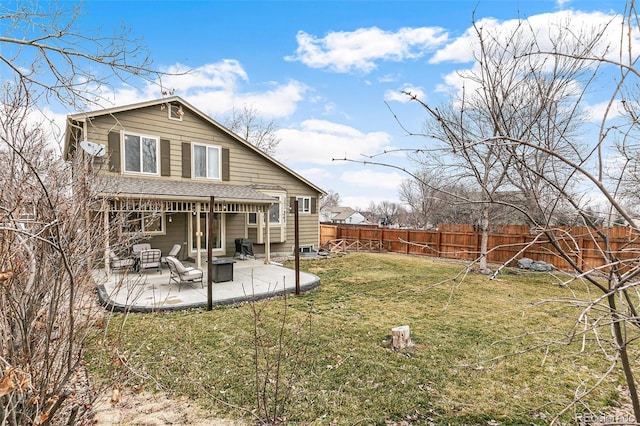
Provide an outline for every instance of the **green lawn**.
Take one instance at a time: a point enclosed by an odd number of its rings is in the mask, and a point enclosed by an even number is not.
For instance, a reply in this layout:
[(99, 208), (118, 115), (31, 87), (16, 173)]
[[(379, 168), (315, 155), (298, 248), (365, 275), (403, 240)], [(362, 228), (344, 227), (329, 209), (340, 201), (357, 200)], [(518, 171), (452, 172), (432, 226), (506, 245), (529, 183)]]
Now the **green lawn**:
[[(575, 324), (581, 309), (568, 302), (537, 304), (542, 299), (586, 298), (586, 291), (577, 284), (568, 288), (558, 285), (560, 279), (549, 274), (510, 272), (490, 281), (487, 276), (470, 273), (450, 281), (464, 268), (463, 264), (390, 254), (350, 254), (343, 257), (300, 262), (303, 269), (321, 277), (321, 286), (308, 294), (213, 310), (157, 314), (135, 314), (114, 316), (99, 341), (109, 354), (117, 347), (128, 368), (94, 347), (87, 353), (95, 377), (119, 377), (124, 384), (189, 396), (221, 417), (264, 416), (262, 412), (256, 412), (256, 376), (266, 390), (260, 394), (267, 407), (273, 407), (276, 399), (281, 402), (277, 410), (281, 420), (310, 424), (391, 424), (406, 421), (421, 424), (487, 424), (492, 420), (505, 424), (545, 424), (572, 401), (576, 393), (592, 387), (610, 365), (593, 336), (567, 338), (582, 327)], [(585, 402), (596, 413), (606, 412), (619, 403), (618, 387), (622, 382), (616, 370)], [(391, 328), (409, 324), (414, 348), (408, 351), (394, 351), (391, 347)], [(581, 404), (562, 418), (569, 423), (574, 413), (586, 411)], [(606, 325), (598, 332), (604, 340), (610, 336)], [(280, 375), (276, 377), (276, 354), (280, 353)], [(263, 340), (254, 345), (254, 330)], [(260, 362), (256, 370), (256, 348)], [(286, 312), (286, 326), (280, 327)]]

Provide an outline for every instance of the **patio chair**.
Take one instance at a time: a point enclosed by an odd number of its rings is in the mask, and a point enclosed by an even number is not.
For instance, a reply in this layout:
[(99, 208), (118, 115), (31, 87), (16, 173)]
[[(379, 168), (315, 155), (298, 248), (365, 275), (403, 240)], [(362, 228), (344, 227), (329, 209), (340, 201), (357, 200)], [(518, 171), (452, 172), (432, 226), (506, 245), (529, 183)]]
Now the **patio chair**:
[(109, 250), (110, 261), (110, 265), (111, 269), (116, 270), (132, 268), (135, 264), (135, 260), (131, 258), (120, 258), (114, 253), (116, 252)]
[(181, 287), (184, 284), (200, 283), (203, 289), (203, 271), (193, 267), (185, 267), (179, 260), (172, 256), (167, 256), (166, 259), (170, 272), (170, 283), (174, 280), (178, 285), (179, 292)]
[(155, 269), (162, 274), (161, 255), (161, 249), (149, 249), (147, 250), (141, 250), (138, 263), (138, 272), (146, 271), (148, 269)]
[(137, 243), (139, 244), (135, 244), (132, 246), (132, 250), (133, 254), (137, 255), (142, 251), (151, 249), (151, 244), (149, 243)]
[(163, 264), (167, 264), (166, 257), (169, 256), (177, 258), (178, 253), (180, 252), (181, 246), (180, 244), (174, 244), (172, 248), (167, 255), (168, 256), (163, 256), (161, 259), (161, 263)]

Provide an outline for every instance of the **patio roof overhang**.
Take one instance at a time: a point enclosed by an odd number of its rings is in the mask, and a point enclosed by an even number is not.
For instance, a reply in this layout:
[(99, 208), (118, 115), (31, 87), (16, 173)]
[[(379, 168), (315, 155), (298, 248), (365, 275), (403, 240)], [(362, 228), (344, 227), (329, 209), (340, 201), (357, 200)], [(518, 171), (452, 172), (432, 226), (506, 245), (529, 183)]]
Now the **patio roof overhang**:
[(266, 211), (271, 205), (279, 202), (278, 198), (261, 192), (252, 185), (245, 186), (203, 182), (187, 182), (174, 180), (160, 179), (134, 178), (117, 176), (107, 176), (100, 183), (102, 190), (98, 191), (98, 196), (110, 200), (110, 211), (139, 211), (194, 212), (196, 203), (201, 203), (201, 209), (208, 210), (210, 198), (214, 196), (214, 211), (219, 212), (249, 213)]

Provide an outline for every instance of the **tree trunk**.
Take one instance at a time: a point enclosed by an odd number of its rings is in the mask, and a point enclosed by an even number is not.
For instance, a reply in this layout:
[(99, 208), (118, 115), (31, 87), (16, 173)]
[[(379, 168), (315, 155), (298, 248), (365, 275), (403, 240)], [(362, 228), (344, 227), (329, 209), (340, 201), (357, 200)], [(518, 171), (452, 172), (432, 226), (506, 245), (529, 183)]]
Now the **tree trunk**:
[(618, 352), (619, 352), (624, 375), (627, 384), (636, 422), (640, 424), (640, 403), (633, 373), (627, 350), (627, 344), (623, 336), (622, 327), (621, 323), (625, 320), (618, 313), (615, 300), (615, 294), (609, 294), (608, 298), (608, 303), (611, 310), (614, 337)]
[(482, 212), (481, 217), (481, 234), (480, 257), (479, 266), (482, 271), (487, 270), (487, 257), (489, 234), (489, 204), (483, 204)]
[(413, 347), (413, 343), (410, 338), (410, 327), (407, 325), (392, 328), (392, 346), (394, 350), (406, 349)]

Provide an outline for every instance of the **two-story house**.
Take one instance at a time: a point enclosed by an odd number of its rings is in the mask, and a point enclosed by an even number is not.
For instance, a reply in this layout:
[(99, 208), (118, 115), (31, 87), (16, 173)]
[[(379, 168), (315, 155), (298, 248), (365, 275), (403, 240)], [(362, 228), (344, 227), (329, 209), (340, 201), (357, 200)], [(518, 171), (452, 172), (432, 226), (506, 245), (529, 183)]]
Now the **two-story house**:
[[(243, 238), (252, 242), (254, 254), (269, 261), (271, 254), (293, 254), (294, 240), (294, 201), (298, 201), (300, 246), (319, 246), (319, 198), (325, 194), (323, 190), (272, 157), (261, 151), (179, 97), (173, 97), (95, 111), (74, 114), (67, 117), (65, 158), (83, 147), (91, 154), (98, 154), (94, 162), (100, 166), (100, 177), (104, 179), (104, 188), (99, 195), (109, 201), (102, 212), (96, 212), (103, 218), (114, 217), (117, 212), (127, 216), (126, 226), (114, 226), (103, 220), (107, 241), (117, 233), (136, 233), (150, 240), (154, 248), (159, 248), (165, 253), (175, 244), (182, 244), (181, 258), (191, 257), (199, 260), (206, 255), (208, 236), (212, 235), (214, 256), (232, 257), (236, 250), (236, 239)], [(213, 219), (209, 221), (211, 196), (214, 200)]]

